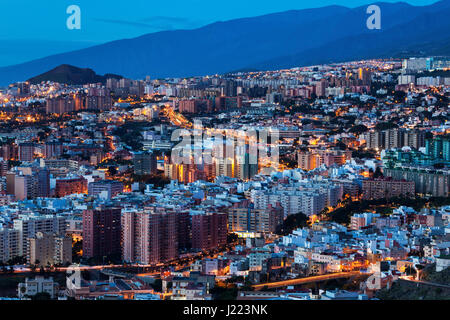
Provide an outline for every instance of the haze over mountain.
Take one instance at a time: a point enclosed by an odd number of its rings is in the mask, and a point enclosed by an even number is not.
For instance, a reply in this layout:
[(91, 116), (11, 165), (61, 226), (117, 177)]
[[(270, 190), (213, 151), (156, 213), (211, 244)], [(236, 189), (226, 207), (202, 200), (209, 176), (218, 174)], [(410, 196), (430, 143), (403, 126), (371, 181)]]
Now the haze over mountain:
[(63, 64), (68, 64), (82, 68), (90, 68), (101, 74), (110, 73), (119, 74), (131, 78), (143, 78), (149, 74), (152, 78), (171, 77), (179, 77), (229, 72), (234, 70), (251, 69), (269, 70), (273, 69), (361, 59), (413, 55), (450, 55), (450, 0), (444, 0), (428, 6), (414, 6), (404, 3), (377, 3), (381, 9), (381, 30), (369, 30), (366, 26), (366, 21), (369, 16), (366, 11), (368, 5), (352, 9), (341, 6), (330, 6), (321, 8), (290, 11), (249, 18), (218, 22), (193, 30), (180, 30), (152, 33), (136, 38), (115, 41), (84, 49), (51, 56), (17, 65), (0, 68), (0, 84), (4, 85), (17, 81), (22, 81)]

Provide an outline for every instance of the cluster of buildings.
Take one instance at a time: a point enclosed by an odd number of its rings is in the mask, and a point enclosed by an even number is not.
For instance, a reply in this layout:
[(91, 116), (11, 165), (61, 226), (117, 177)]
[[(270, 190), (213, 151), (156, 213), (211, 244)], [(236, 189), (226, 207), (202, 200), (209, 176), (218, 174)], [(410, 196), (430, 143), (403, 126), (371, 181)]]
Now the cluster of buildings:
[[(393, 214), (383, 215), (372, 208), (352, 215), (346, 225), (319, 219), (349, 203), (394, 198), (414, 200), (419, 197), (447, 199), (449, 194), (450, 147), (448, 113), (450, 87), (446, 76), (448, 61), (442, 58), (404, 60), (370, 60), (270, 71), (246, 72), (179, 79), (107, 79), (106, 83), (75, 86), (46, 82), (39, 84), (17, 83), (0, 92), (0, 120), (8, 125), (0, 128), (0, 262), (13, 265), (19, 259), (29, 267), (66, 266), (80, 261), (102, 269), (110, 262), (123, 266), (176, 266), (161, 273), (162, 289), (158, 298), (189, 299), (213, 299), (211, 288), (228, 279), (240, 288), (247, 286), (240, 276), (253, 284), (355, 270), (365, 273), (382, 273), (385, 285), (405, 276), (406, 267), (436, 263), (440, 269), (446, 268), (448, 249), (448, 207), (418, 211), (404, 207), (395, 208)], [(89, 280), (68, 295), (79, 298), (157, 298), (147, 279), (116, 274), (107, 282)], [(373, 297), (369, 288), (361, 288), (357, 293), (339, 290), (316, 293), (290, 288), (271, 293), (241, 290), (237, 298), (362, 299)], [(19, 290), (24, 298), (41, 287), (53, 297), (58, 296), (50, 279), (29, 279)], [(279, 232), (287, 218), (303, 213), (311, 224), (282, 237)], [(184, 259), (212, 253), (210, 257), (181, 263)], [(180, 148), (180, 140), (190, 135), (194, 138)], [(184, 154), (183, 162), (174, 161), (179, 154)]]

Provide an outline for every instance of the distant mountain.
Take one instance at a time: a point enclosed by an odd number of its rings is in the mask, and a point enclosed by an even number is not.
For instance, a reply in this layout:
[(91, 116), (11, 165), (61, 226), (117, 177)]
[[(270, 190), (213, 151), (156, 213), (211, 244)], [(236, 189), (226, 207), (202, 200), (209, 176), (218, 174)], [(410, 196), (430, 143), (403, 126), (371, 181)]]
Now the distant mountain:
[(110, 74), (105, 74), (104, 76), (98, 75), (91, 69), (87, 68), (79, 68), (71, 65), (63, 64), (49, 71), (29, 79), (28, 81), (33, 84), (41, 83), (43, 81), (50, 81), (72, 85), (82, 85), (90, 83), (106, 83), (106, 78), (114, 78), (118, 79), (123, 78), (122, 76)]
[(409, 14), (409, 8), (405, 6), (405, 12), (400, 14), (408, 16), (408, 21), (388, 26), (382, 24), (387, 19), (382, 7), (381, 10), (382, 30), (356, 35), (347, 36), (337, 40), (328, 42), (324, 45), (313, 48), (289, 55), (253, 64), (247, 67), (260, 68), (270, 66), (276, 69), (289, 67), (297, 65), (309, 65), (319, 63), (329, 63), (361, 59), (421, 56), (431, 55), (450, 56), (450, 21), (447, 17), (450, 13), (450, 0), (446, 0), (427, 7), (415, 7), (420, 9), (420, 14)]
[(180, 30), (152, 33), (136, 38), (115, 41), (84, 49), (51, 56), (17, 65), (0, 68), (0, 85), (23, 80), (44, 72), (62, 64), (68, 64), (83, 68), (91, 68), (101, 74), (110, 72), (132, 78), (144, 78), (147, 74), (154, 78), (171, 77), (181, 77), (230, 72), (236, 70), (269, 70), (284, 67), (301, 66), (368, 58), (389, 57), (416, 54), (425, 55), (429, 54), (450, 55), (450, 0), (444, 0), (428, 6), (412, 6), (406, 3), (376, 3), (381, 9), (381, 30), (369, 30), (366, 26), (366, 21), (369, 16), (366, 11), (368, 5), (355, 8), (348, 8), (341, 6), (330, 6), (313, 9), (297, 10), (214, 23), (194, 30)]

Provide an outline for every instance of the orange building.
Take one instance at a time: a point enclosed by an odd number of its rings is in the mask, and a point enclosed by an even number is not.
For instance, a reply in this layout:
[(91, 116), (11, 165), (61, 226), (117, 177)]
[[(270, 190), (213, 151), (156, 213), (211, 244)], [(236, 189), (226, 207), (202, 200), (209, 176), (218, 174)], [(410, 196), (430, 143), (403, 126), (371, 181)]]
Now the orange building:
[(63, 197), (67, 195), (76, 194), (86, 194), (88, 191), (87, 181), (85, 178), (81, 177), (78, 177), (74, 178), (66, 178), (58, 179), (56, 180), (55, 195), (58, 197)]

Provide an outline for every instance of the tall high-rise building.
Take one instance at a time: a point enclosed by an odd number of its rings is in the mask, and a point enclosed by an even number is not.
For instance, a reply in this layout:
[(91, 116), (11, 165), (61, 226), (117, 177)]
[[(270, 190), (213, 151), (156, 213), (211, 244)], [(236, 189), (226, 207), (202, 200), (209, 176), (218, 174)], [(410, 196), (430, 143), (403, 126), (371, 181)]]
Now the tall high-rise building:
[(18, 230), (19, 236), (19, 249), (18, 251), (20, 256), (27, 255), (29, 252), (29, 243), (28, 239), (34, 237), (39, 232), (51, 234), (61, 235), (65, 235), (66, 227), (66, 218), (60, 216), (46, 215), (21, 215), (16, 219), (14, 221), (14, 229)]
[(371, 81), (371, 73), (370, 69), (364, 68), (359, 68), (358, 71), (358, 79), (361, 80), (362, 84), (365, 85), (369, 85)]
[(18, 200), (32, 199), (38, 197), (48, 197), (50, 193), (50, 173), (46, 168), (34, 167), (29, 168), (29, 170), (20, 170), (13, 172), (7, 173), (7, 186), (6, 190), (8, 194), (14, 194), (15, 198)]
[(83, 177), (68, 177), (64, 178), (60, 178), (56, 179), (55, 193), (56, 197), (63, 197), (67, 195), (76, 194), (86, 194), (88, 191), (87, 180)]
[(65, 96), (60, 96), (47, 99), (46, 104), (46, 113), (51, 114), (61, 114), (68, 113), (79, 110), (86, 109), (81, 98), (79, 95), (67, 95)]
[(15, 144), (3, 144), (0, 148), (0, 153), (1, 157), (5, 160), (13, 160), (18, 159), (18, 146)]
[(143, 264), (155, 264), (176, 259), (178, 257), (177, 212), (154, 211), (149, 209), (145, 209), (141, 211), (132, 210), (130, 211), (124, 211), (122, 217), (122, 257), (124, 261)]
[(83, 210), (83, 257), (89, 258), (94, 257), (102, 257), (112, 255), (120, 255), (121, 251), (121, 209), (119, 208), (98, 207), (97, 209)]
[(25, 161), (29, 162), (33, 161), (33, 159), (35, 144), (31, 142), (25, 142), (19, 144), (19, 161)]
[(36, 189), (35, 188), (35, 179), (33, 179), (33, 176), (20, 174), (21, 175), (14, 175), (14, 195), (17, 200), (23, 200), (30, 199), (34, 198)]
[(72, 262), (72, 238), (64, 235), (59, 236), (52, 234), (37, 232), (35, 236), (28, 239), (29, 243), (29, 252), (27, 256), (27, 260), (28, 264), (37, 264), (38, 266), (57, 265), (61, 265)]
[(320, 166), (319, 156), (316, 154), (312, 153), (308, 151), (299, 151), (298, 154), (298, 167), (302, 169), (307, 171), (312, 170), (319, 166)]
[(436, 197), (446, 197), (449, 195), (450, 187), (450, 170), (446, 169), (430, 169), (425, 167), (414, 165), (404, 165), (393, 168), (384, 168), (383, 171), (384, 175), (396, 180), (402, 180), (402, 179), (415, 182), (415, 192), (419, 194), (429, 194)]
[(224, 82), (224, 86), (223, 95), (226, 96), (231, 97), (235, 97), (237, 94), (237, 85), (236, 81), (232, 80), (225, 80)]
[(148, 175), (155, 174), (157, 169), (157, 161), (156, 157), (157, 156), (152, 153), (140, 152), (136, 152), (133, 156), (134, 173), (137, 175)]
[(225, 213), (209, 212), (211, 213), (194, 213), (191, 218), (192, 220), (192, 248), (200, 251), (213, 249), (219, 246), (226, 244), (228, 230), (227, 229), (227, 214)]
[(404, 141), (403, 145), (405, 146), (409, 146), (413, 148), (418, 149), (425, 146), (425, 132), (417, 130), (407, 130), (409, 131), (404, 131)]
[(429, 63), (427, 61), (432, 58), (418, 58), (412, 57), (414, 58), (404, 59), (402, 63), (402, 67), (405, 71), (409, 72), (409, 71), (413, 72), (422, 71), (426, 70)]
[(425, 132), (417, 130), (408, 130), (397, 128), (393, 128), (395, 129), (391, 129), (380, 131), (368, 131), (362, 135), (366, 143), (367, 149), (376, 149), (374, 148), (382, 149), (401, 148), (405, 146), (409, 146), (418, 149), (425, 146)]
[(446, 135), (448, 136), (440, 136), (434, 137), (431, 139), (426, 139), (426, 154), (434, 158), (435, 159), (441, 159), (445, 161), (450, 161), (450, 136)]
[(179, 101), (178, 108), (179, 112), (184, 113), (199, 113), (210, 112), (212, 111), (212, 107), (213, 105), (211, 100), (207, 99), (184, 99)]
[(327, 80), (323, 79), (322, 80), (316, 83), (315, 88), (315, 93), (317, 97), (323, 97), (325, 96), (326, 88), (328, 85), (328, 84)]
[(44, 151), (44, 155), (46, 159), (57, 158), (61, 156), (63, 152), (63, 147), (62, 142), (56, 141), (52, 141), (50, 142), (46, 142), (45, 145)]
[(37, 185), (38, 183), (37, 190), (37, 197), (48, 197), (50, 194), (50, 172), (47, 168), (43, 167), (45, 168), (40, 168), (35, 171), (35, 175), (37, 176)]
[(242, 180), (249, 180), (258, 173), (258, 157), (257, 150), (250, 150), (249, 143), (244, 145), (240, 145), (236, 147), (236, 166), (234, 176)]
[(215, 111), (220, 111), (234, 109), (243, 107), (242, 106), (242, 97), (239, 96), (235, 97), (225, 96), (221, 96), (219, 97), (215, 97), (214, 103), (214, 107)]
[(100, 194), (105, 193), (105, 198), (110, 199), (114, 197), (118, 194), (123, 192), (123, 187), (124, 187), (122, 182), (113, 180), (102, 180), (98, 181), (90, 182), (88, 186), (88, 194), (91, 195), (96, 195)]
[(20, 236), (19, 231), (15, 229), (5, 228), (0, 228), (0, 262), (6, 263), (10, 260), (20, 255), (19, 252), (19, 248)]
[(283, 222), (284, 214), (283, 208), (279, 205), (275, 207), (270, 204), (266, 209), (254, 209), (252, 205), (241, 207), (232, 207), (228, 209), (228, 226), (230, 231), (245, 231), (259, 233), (274, 233), (279, 225)]
[(178, 251), (182, 251), (186, 249), (190, 249), (192, 247), (191, 238), (191, 218), (188, 210), (184, 211), (177, 212), (177, 227), (178, 247)]
[(30, 94), (30, 83), (28, 82), (18, 82), (17, 85), (18, 89), (18, 93), (19, 95), (24, 96)]
[(59, 114), (69, 113), (74, 111), (85, 110), (105, 110), (111, 108), (112, 104), (112, 101), (109, 89), (102, 87), (97, 87), (93, 86), (88, 89), (87, 93), (83, 92), (67, 95), (62, 95), (47, 99), (46, 104), (46, 112), (50, 114), (54, 113)]
[(364, 180), (362, 186), (363, 195), (364, 199), (378, 199), (383, 198), (402, 197), (414, 197), (415, 193), (415, 185), (414, 181), (395, 180), (388, 178), (384, 178), (382, 179), (378, 179)]

